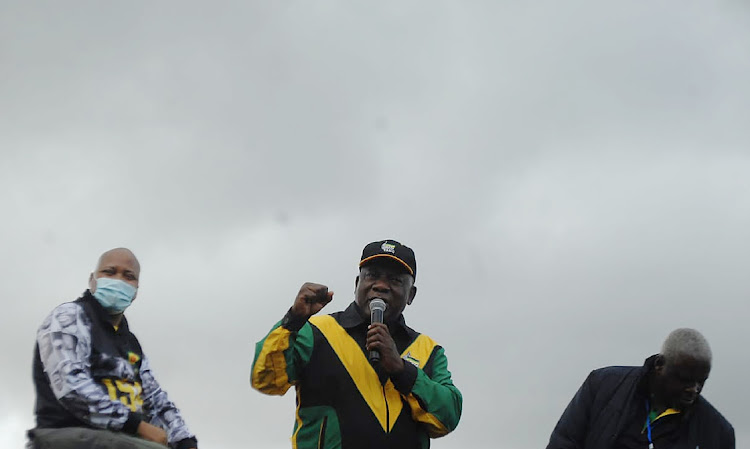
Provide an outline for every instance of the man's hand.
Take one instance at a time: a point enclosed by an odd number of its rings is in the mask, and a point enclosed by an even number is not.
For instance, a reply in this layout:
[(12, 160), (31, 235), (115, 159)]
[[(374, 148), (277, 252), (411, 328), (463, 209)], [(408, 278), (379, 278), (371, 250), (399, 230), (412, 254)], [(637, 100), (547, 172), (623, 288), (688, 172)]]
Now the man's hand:
[(137, 435), (146, 440), (158, 443), (167, 446), (167, 435), (165, 431), (159, 427), (150, 424), (144, 421), (141, 421), (138, 426), (137, 431)]
[(373, 323), (368, 328), (366, 344), (367, 351), (376, 350), (380, 353), (380, 364), (387, 374), (395, 374), (404, 370), (404, 363), (400, 356), (395, 343), (390, 335), (387, 325), (383, 323)]
[(328, 290), (327, 286), (309, 282), (302, 285), (293, 305), (291, 309), (293, 314), (299, 317), (308, 318), (318, 312), (333, 299), (333, 292)]

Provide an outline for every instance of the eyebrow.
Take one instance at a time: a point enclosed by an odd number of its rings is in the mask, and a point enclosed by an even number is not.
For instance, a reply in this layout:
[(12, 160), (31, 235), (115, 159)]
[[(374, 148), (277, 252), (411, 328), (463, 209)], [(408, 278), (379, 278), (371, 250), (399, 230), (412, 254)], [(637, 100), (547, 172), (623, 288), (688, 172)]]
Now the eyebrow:
[[(118, 267), (114, 265), (107, 265), (109, 266), (104, 266), (99, 269), (98, 271), (112, 270), (117, 270)], [(133, 270), (129, 269), (125, 268), (127, 269), (123, 269), (123, 272), (127, 274), (132, 274), (136, 276), (137, 278), (137, 273)]]

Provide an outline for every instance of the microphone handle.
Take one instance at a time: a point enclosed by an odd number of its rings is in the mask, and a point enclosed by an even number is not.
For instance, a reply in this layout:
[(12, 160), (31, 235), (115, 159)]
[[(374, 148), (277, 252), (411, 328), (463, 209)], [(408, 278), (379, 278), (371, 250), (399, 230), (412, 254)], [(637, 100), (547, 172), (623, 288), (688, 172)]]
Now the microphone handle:
[[(382, 310), (376, 309), (371, 311), (371, 323), (383, 323), (383, 317), (384, 311)], [(371, 350), (368, 357), (369, 361), (373, 364), (379, 363), (380, 359), (380, 355), (379, 351), (375, 350)]]

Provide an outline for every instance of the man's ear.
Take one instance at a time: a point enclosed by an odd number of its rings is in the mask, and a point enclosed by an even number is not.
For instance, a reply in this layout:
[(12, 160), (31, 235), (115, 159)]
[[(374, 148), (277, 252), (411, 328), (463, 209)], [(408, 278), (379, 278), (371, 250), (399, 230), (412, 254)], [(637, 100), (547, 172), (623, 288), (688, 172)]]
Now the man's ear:
[(93, 272), (91, 272), (89, 278), (88, 282), (89, 284), (89, 289), (92, 293), (95, 291), (96, 287), (96, 283)]
[(407, 301), (407, 304), (410, 305), (413, 301), (416, 295), (417, 291), (417, 287), (413, 285), (412, 286), (410, 289), (409, 294)]
[(359, 275), (357, 275), (355, 279), (355, 291), (358, 286), (359, 279)]

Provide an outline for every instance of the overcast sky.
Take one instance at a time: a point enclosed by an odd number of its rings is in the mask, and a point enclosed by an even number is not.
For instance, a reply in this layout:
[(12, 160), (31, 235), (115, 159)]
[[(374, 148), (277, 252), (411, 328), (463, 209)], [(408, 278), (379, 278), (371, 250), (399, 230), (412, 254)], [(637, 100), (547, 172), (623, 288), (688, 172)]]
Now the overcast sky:
[(269, 398), (249, 388), (249, 373), (255, 344), (286, 311), (303, 281), (323, 282), (336, 292), (327, 312), (343, 309), (351, 301), (361, 248), (370, 241), (394, 237), (416, 250), (419, 294), (405, 313), (408, 323), (444, 345), (454, 380), (465, 396), (462, 421), (454, 433), (433, 443), (433, 448), (543, 448), (562, 410), (590, 370), (611, 364), (640, 365), (672, 329), (687, 326), (702, 330), (714, 349), (714, 368), (703, 394), (735, 425), (739, 448), (750, 444), (748, 286), (750, 254), (750, 11), (745, 1), (459, 1), (43, 2), (0, 1), (0, 218), (3, 367), (0, 373), (0, 448), (20, 448), (33, 421), (32, 352), (36, 329), (54, 306), (79, 296), (100, 253), (118, 245), (132, 248), (142, 263), (141, 290), (127, 317), (151, 360), (155, 372), (205, 449), (287, 448), (294, 420), (294, 394)]

